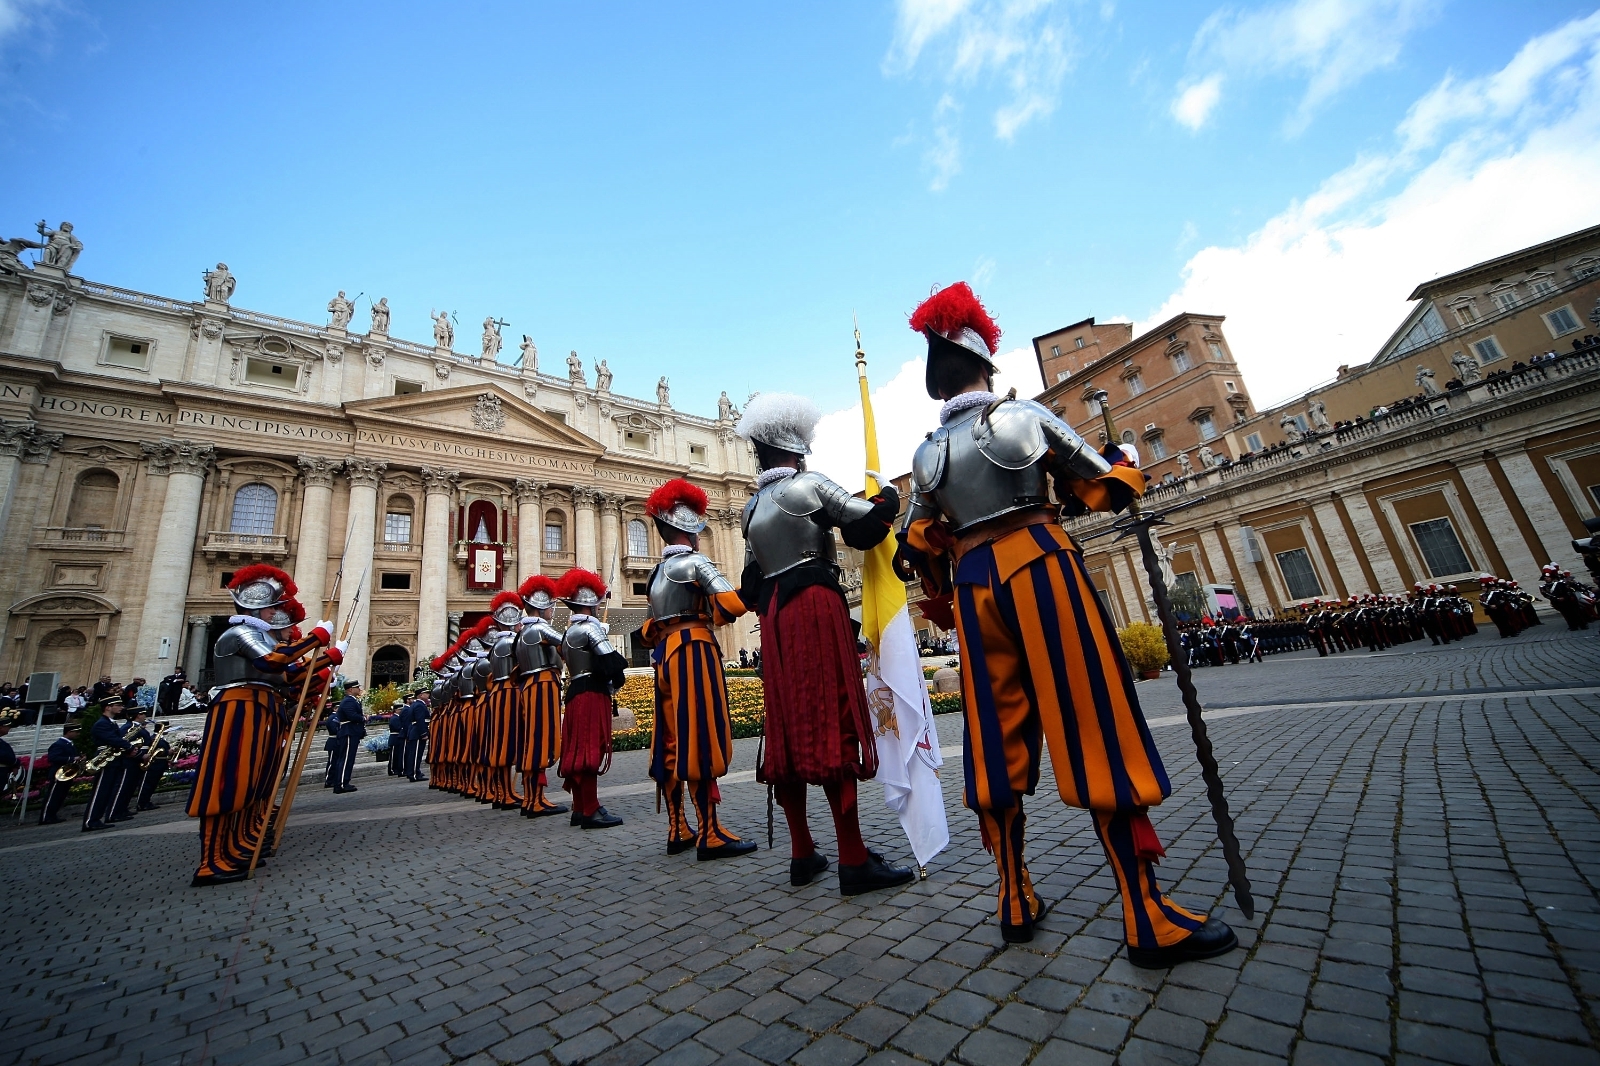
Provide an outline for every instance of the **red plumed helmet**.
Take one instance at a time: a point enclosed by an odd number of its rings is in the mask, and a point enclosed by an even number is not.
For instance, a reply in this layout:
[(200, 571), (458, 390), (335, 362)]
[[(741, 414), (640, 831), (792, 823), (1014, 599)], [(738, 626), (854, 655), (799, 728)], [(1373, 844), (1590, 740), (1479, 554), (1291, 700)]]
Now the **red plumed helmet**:
[(917, 307), (910, 317), (910, 328), (925, 335), (930, 346), (926, 382), (928, 394), (935, 399), (941, 398), (934, 384), (934, 364), (937, 357), (957, 355), (979, 359), (992, 372), (999, 371), (992, 357), (998, 349), (1001, 331), (967, 283), (957, 282), (935, 293)]
[(236, 572), (227, 587), (233, 601), (241, 610), (260, 610), (277, 605), (296, 594), (298, 590), (290, 576), (281, 569), (265, 564), (252, 564)]
[(704, 491), (684, 478), (675, 478), (665, 483), (652, 492), (646, 502), (646, 512), (653, 518), (683, 532), (694, 534), (704, 529), (706, 524), (705, 515), (709, 507), (709, 501)]
[(434, 658), (429, 661), (430, 669), (436, 673), (441, 670), (448, 658), (450, 653), (445, 654)]
[(523, 610), (522, 600), (516, 591), (507, 590), (499, 593), (492, 599), (489, 613), (494, 622), (503, 628), (516, 625), (521, 619)]
[(556, 598), (556, 580), (541, 574), (531, 576), (523, 582), (517, 591), (526, 605), (531, 609), (542, 610), (551, 607)]
[(607, 588), (602, 578), (591, 571), (574, 567), (563, 575), (557, 585), (557, 597), (572, 607), (586, 609), (598, 606), (607, 596)]
[(305, 607), (296, 599), (291, 598), (283, 606), (290, 618), (291, 624), (297, 625), (306, 619), (307, 615)]

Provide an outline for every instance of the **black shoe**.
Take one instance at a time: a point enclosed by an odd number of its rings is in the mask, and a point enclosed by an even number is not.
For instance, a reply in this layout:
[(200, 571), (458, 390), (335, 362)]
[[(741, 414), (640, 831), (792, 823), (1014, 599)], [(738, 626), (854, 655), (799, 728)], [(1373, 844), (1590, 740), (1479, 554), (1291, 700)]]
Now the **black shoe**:
[(1183, 940), (1166, 947), (1152, 948), (1140, 948), (1129, 944), (1127, 951), (1129, 962), (1136, 967), (1152, 969), (1170, 967), (1182, 962), (1213, 958), (1227, 953), (1238, 946), (1238, 939), (1229, 926), (1219, 919), (1209, 917), (1202, 927)]
[(40, 825), (60, 824), (63, 820), (59, 817), (52, 817), (48, 818), (41, 819)]
[(105, 823), (88, 823), (82, 826), (82, 832), (95, 831), (108, 829), (113, 827)]
[[(353, 785), (343, 786), (342, 792), (348, 793), (358, 791), (357, 787)], [(341, 791), (340, 789), (335, 791)]]
[(214, 875), (201, 875), (197, 874), (192, 878), (191, 887), (205, 887), (236, 882), (245, 880), (248, 875), (246, 870), (238, 870)]
[(668, 856), (680, 854), (696, 846), (695, 840), (692, 838), (681, 840), (669, 840), (666, 849)]
[(1052, 903), (1041, 900), (1039, 912), (1033, 916), (1032, 921), (1023, 925), (1012, 925), (1002, 922), (1001, 929), (1003, 941), (1008, 944), (1028, 943), (1032, 941), (1035, 928), (1046, 916), (1052, 908)]
[(335, 787), (332, 782), (325, 781), (322, 787), (326, 789), (330, 789)]
[(843, 896), (851, 896), (871, 891), (901, 886), (912, 882), (916, 877), (915, 872), (908, 868), (888, 866), (877, 853), (869, 851), (867, 862), (853, 866), (839, 865), (840, 890)]
[[(569, 812), (569, 806), (562, 804), (556, 804), (540, 808), (531, 809), (527, 811), (528, 816), (536, 818), (565, 814)], [(574, 820), (571, 824), (578, 825), (578, 821)]]
[(157, 809), (157, 805), (152, 803), (150, 804), (143, 804), (138, 807), (138, 811), (148, 811)]
[(814, 850), (810, 856), (802, 858), (792, 858), (790, 865), (790, 882), (792, 886), (799, 887), (809, 884), (815, 877), (828, 869), (829, 861), (824, 855)]
[(592, 815), (582, 818), (580, 825), (584, 830), (610, 828), (623, 824), (623, 819), (612, 815), (601, 805)]
[(582, 826), (583, 821), (583, 816), (579, 814), (576, 810), (573, 810), (570, 818), (570, 825), (574, 827)]
[(739, 856), (755, 851), (758, 846), (754, 841), (741, 841), (732, 841), (713, 848), (697, 848), (697, 861), (708, 861)]

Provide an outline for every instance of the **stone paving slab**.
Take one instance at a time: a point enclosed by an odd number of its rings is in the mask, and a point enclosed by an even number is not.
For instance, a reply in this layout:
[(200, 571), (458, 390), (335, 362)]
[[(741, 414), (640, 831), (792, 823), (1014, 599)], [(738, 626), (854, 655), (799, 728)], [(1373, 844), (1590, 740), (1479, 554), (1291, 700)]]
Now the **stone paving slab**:
[[(210, 890), (187, 889), (198, 846), (175, 801), (119, 831), (84, 836), (68, 826), (0, 831), (0, 877), (4, 882), (0, 1066), (12, 1063), (688, 1063), (1131, 1063), (1598, 1062), (1595, 998), (1600, 995), (1600, 694), (1600, 641), (1546, 625), (1504, 642), (1489, 632), (1443, 649), (1409, 645), (1381, 655), (1293, 656), (1197, 672), (1257, 895), (1257, 919), (1246, 922), (1233, 906), (1171, 678), (1138, 685), (1176, 789), (1152, 815), (1169, 852), (1161, 876), (1179, 901), (1220, 914), (1237, 928), (1245, 948), (1217, 961), (1142, 972), (1121, 957), (1121, 910), (1087, 815), (1059, 803), (1048, 772), (1030, 806), (1030, 864), (1041, 893), (1060, 902), (1031, 946), (1003, 948), (993, 918), (994, 871), (970, 814), (960, 808), (958, 763), (943, 773), (953, 841), (923, 881), (896, 893), (841, 899), (834, 877), (792, 890), (782, 820), (767, 851), (765, 790), (750, 780), (756, 742), (741, 740), (725, 791), (725, 821), (764, 845), (756, 855), (720, 864), (666, 855), (641, 752), (619, 754), (602, 795), (626, 826), (588, 834), (557, 819), (528, 820), (380, 775), (345, 797), (310, 788), (278, 856), (254, 882)], [(868, 842), (903, 862), (908, 852), (875, 784), (860, 793)], [(817, 795), (810, 810), (820, 847), (833, 847), (826, 809)], [(941, 717), (942, 744), (959, 746), (959, 719)]]

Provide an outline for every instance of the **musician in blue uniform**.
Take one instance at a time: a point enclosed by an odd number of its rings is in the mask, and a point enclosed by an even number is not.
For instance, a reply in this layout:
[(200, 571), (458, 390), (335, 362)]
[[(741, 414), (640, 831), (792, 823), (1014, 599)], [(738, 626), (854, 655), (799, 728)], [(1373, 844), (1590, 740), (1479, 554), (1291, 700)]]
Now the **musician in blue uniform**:
[(45, 782), (45, 798), (40, 814), (39, 825), (56, 824), (62, 821), (59, 815), (72, 786), (72, 781), (63, 782), (56, 779), (54, 772), (82, 760), (82, 756), (76, 745), (76, 738), (81, 730), (77, 722), (70, 722), (64, 726), (63, 735), (52, 742), (46, 753), (49, 768)]
[(428, 729), (431, 716), (429, 694), (418, 692), (408, 707), (402, 765), (404, 776), (413, 783), (427, 779), (421, 768), (428, 737)]
[[(83, 831), (101, 830), (109, 827), (115, 801), (125, 773), (125, 759), (120, 757), (115, 759), (97, 774), (85, 812)], [(91, 735), (96, 751), (106, 747), (127, 751), (131, 748), (114, 716), (122, 709), (122, 698), (113, 696), (108, 698), (102, 705), (103, 715), (91, 725)]]
[(350, 782), (361, 739), (366, 735), (364, 710), (361, 702), (362, 686), (357, 681), (351, 681), (346, 684), (344, 697), (332, 717), (337, 730), (337, 742), (333, 754), (336, 769), (333, 778), (335, 795), (358, 790)]

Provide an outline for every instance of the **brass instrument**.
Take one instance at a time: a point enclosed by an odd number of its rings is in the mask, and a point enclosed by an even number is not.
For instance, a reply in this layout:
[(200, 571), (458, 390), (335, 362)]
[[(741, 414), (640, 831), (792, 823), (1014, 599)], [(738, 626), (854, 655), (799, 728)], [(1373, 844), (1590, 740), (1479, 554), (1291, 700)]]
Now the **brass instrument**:
[(170, 722), (160, 722), (150, 735), (134, 740), (133, 746), (136, 753), (141, 747), (148, 748), (140, 759), (140, 768), (147, 767), (155, 758), (158, 751), (158, 742), (170, 726)]
[(65, 783), (73, 781), (81, 777), (97, 774), (111, 764), (122, 752), (118, 748), (106, 746), (99, 749), (91, 756), (80, 764), (61, 767), (55, 773), (55, 780)]

